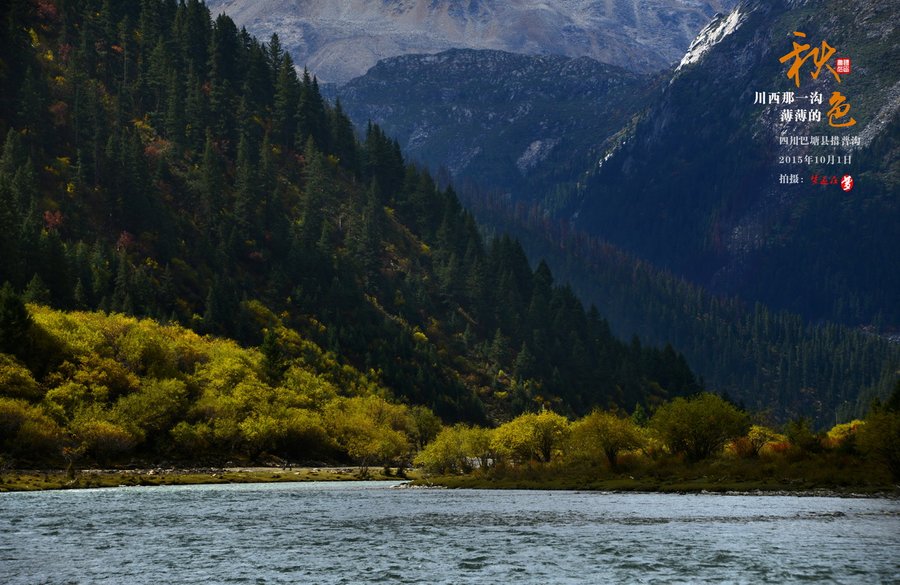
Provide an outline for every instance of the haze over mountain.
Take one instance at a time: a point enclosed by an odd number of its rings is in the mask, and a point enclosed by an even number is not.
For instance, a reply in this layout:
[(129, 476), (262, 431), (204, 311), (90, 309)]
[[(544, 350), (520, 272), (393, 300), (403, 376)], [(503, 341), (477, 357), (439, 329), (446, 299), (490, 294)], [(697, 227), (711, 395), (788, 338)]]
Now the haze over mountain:
[(213, 14), (224, 12), (254, 35), (267, 39), (276, 32), (299, 66), (306, 66), (323, 81), (341, 83), (363, 74), (379, 60), (405, 54), (435, 53), (453, 48), (492, 49), (524, 54), (556, 54), (574, 57), (585, 56), (640, 72), (658, 71), (678, 61), (694, 37), (716, 12), (729, 10), (736, 0), (696, 0), (602, 1), (568, 0), (549, 3), (535, 0), (235, 0), (212, 0), (206, 3)]

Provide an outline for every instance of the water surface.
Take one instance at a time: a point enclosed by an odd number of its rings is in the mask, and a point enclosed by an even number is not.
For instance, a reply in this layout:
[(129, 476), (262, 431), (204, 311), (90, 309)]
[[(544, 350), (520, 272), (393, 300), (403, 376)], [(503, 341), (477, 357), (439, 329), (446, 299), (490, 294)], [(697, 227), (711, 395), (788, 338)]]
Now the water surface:
[(818, 497), (584, 493), (578, 492), (392, 489), (389, 482), (352, 482), (150, 487), (0, 494), (0, 568), (4, 584), (180, 583), (534, 583), (900, 583), (900, 501)]

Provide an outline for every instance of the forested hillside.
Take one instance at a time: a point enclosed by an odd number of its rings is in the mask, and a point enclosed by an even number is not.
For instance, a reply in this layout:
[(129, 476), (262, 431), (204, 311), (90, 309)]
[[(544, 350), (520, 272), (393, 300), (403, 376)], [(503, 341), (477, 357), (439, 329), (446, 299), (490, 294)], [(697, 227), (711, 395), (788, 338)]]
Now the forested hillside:
[(831, 425), (865, 415), (874, 399), (886, 399), (898, 377), (900, 346), (870, 331), (863, 331), (832, 323), (812, 323), (797, 314), (773, 309), (759, 303), (748, 304), (737, 297), (711, 294), (695, 284), (643, 261), (600, 239), (573, 228), (568, 222), (549, 219), (539, 206), (511, 202), (506, 198), (474, 190), (463, 193), (466, 204), (488, 231), (503, 231), (517, 236), (530, 257), (543, 257), (583, 298), (597, 306), (608, 318), (614, 334), (625, 336), (636, 334), (652, 343), (671, 343), (681, 350), (706, 385), (730, 396), (751, 410), (767, 412), (771, 420), (783, 422), (801, 416), (809, 417), (818, 425)]
[[(260, 43), (223, 15), (213, 20), (202, 2), (165, 0), (118, 2), (18, 0), (3, 7), (0, 49), (0, 129), (5, 137), (0, 158), (0, 278), (12, 306), (24, 298), (37, 322), (21, 329), (20, 318), (0, 319), (5, 359), (28, 368), (36, 386), (26, 397), (7, 394), (69, 425), (84, 407), (96, 421), (115, 420), (116, 401), (98, 389), (109, 384), (84, 373), (85, 403), (71, 411), (51, 409), (46, 398), (75, 377), (80, 366), (64, 352), (54, 361), (22, 341), (41, 335), (41, 304), (64, 310), (113, 312), (187, 326), (202, 334), (230, 337), (269, 356), (268, 384), (275, 389), (288, 377), (291, 354), (286, 331), (330, 351), (336, 361), (366, 374), (391, 400), (428, 406), (446, 420), (505, 420), (519, 412), (548, 406), (564, 413), (585, 413), (594, 405), (632, 407), (699, 389), (680, 353), (617, 341), (598, 312), (585, 309), (570, 288), (556, 285), (546, 264), (532, 270), (519, 243), (504, 237), (485, 242), (451, 188), (439, 189), (428, 174), (405, 162), (397, 143), (373, 125), (359, 141), (340, 105), (325, 102), (313, 77), (298, 73), (276, 37)], [(164, 381), (169, 374), (140, 366), (117, 351), (115, 342), (108, 358), (139, 378), (121, 392)], [(115, 337), (116, 322), (79, 312), (98, 326), (93, 336)], [(65, 361), (74, 372), (52, 374)], [(196, 410), (191, 425), (206, 419)]]
[(584, 171), (606, 150), (613, 139), (646, 105), (664, 76), (640, 75), (584, 57), (575, 59), (554, 55), (523, 55), (487, 50), (450, 50), (434, 55), (411, 55), (382, 60), (364, 75), (338, 87), (327, 86), (326, 90), (340, 96), (350, 119), (359, 127), (371, 119), (399, 141), (405, 155), (434, 169), (447, 169), (456, 183), (474, 182), (483, 188), (503, 190), (522, 200), (544, 199), (553, 208), (563, 207), (576, 193)]
[[(402, 460), (422, 442), (429, 440), (440, 427), (440, 421), (428, 408), (391, 404), (385, 398), (390, 395), (374, 376), (339, 363), (334, 356), (282, 326), (277, 318), (258, 304), (251, 305), (257, 317), (268, 323), (270, 335), (260, 349), (243, 349), (231, 340), (207, 337), (183, 328), (116, 314), (58, 311), (31, 305), (26, 329), (19, 340), (22, 350), (5, 346), (23, 361), (0, 353), (0, 452), (18, 461), (79, 463), (83, 460), (106, 463), (132, 458), (214, 462), (230, 457), (329, 460), (351, 457), (365, 465), (373, 461)], [(0, 304), (7, 319), (15, 306), (8, 289), (0, 292)]]

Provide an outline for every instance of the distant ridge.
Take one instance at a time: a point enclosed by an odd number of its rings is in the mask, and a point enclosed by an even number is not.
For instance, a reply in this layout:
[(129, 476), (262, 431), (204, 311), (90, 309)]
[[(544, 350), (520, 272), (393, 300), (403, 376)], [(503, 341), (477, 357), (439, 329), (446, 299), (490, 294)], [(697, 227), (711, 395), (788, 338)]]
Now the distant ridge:
[(716, 12), (727, 11), (736, 4), (735, 0), (652, 0), (641, 2), (570, 0), (543, 2), (535, 0), (396, 0), (212, 0), (206, 3), (213, 14), (224, 12), (254, 35), (267, 40), (275, 31), (301, 67), (305, 65), (323, 81), (341, 83), (363, 74), (379, 60), (405, 54), (438, 52), (452, 48), (493, 49), (523, 54), (555, 54), (573, 57), (588, 56), (603, 62), (645, 73), (666, 68), (681, 59), (690, 42)]

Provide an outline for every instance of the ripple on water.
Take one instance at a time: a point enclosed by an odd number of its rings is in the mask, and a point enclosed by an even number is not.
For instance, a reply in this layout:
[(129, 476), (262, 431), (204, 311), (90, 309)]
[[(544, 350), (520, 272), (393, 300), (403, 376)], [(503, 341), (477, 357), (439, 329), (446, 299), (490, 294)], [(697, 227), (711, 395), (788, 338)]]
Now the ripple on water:
[(0, 554), (5, 582), (11, 585), (41, 583), (284, 583), (514, 583), (518, 584), (624, 582), (649, 583), (794, 583), (818, 581), (855, 582), (900, 582), (900, 503), (891, 500), (656, 494), (620, 494), (418, 490), (387, 490), (377, 485), (275, 484), (271, 486), (208, 486), (0, 495)]

